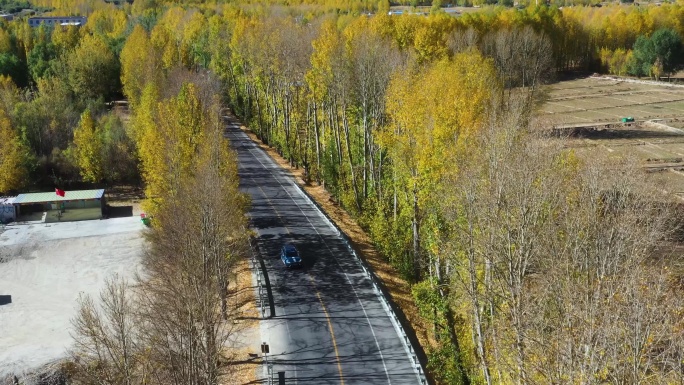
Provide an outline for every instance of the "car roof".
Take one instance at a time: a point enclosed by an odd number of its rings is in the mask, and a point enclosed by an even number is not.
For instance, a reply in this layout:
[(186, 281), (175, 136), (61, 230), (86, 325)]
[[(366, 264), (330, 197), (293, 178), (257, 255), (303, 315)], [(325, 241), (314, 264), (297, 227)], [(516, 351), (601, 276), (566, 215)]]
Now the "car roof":
[(290, 244), (286, 244), (282, 247), (287, 251), (296, 251), (296, 247), (294, 245)]

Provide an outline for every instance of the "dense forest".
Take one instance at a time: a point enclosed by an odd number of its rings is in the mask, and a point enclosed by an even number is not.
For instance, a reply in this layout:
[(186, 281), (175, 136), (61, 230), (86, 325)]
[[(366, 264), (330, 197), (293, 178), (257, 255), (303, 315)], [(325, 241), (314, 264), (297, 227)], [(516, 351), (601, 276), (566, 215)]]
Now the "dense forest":
[[(189, 193), (188, 183), (210, 183), (214, 174), (221, 183), (235, 183), (234, 170), (222, 170), (215, 160), (231, 164), (229, 151), (208, 145), (217, 134), (222, 106), (228, 107), (267, 144), (277, 149), (293, 166), (305, 169), (308, 182), (321, 184), (363, 225), (384, 257), (412, 284), (414, 298), (430, 330), (426, 347), (431, 375), (443, 384), (554, 383), (681, 383), (684, 379), (684, 340), (679, 282), (661, 246), (675, 231), (670, 208), (646, 183), (630, 160), (605, 159), (588, 165), (557, 142), (540, 135), (534, 114), (546, 84), (567, 71), (593, 71), (659, 78), (673, 73), (681, 64), (684, 6), (668, 3), (659, 6), (611, 5), (600, 7), (531, 5), (525, 8), (490, 7), (455, 17), (434, 6), (429, 16), (387, 15), (388, 2), (276, 2), (238, 1), (225, 4), (169, 4), (141, 0), (120, 7), (95, 1), (38, 1), (34, 4), (60, 14), (83, 14), (89, 17), (85, 27), (30, 28), (24, 18), (0, 24), (0, 189), (8, 193), (38, 186), (144, 184), (148, 211), (158, 218), (155, 248), (149, 256), (161, 281), (167, 273), (189, 281), (187, 303), (191, 303), (198, 265), (166, 265), (158, 261), (177, 235), (170, 211)], [(218, 264), (211, 279), (200, 282), (212, 294), (226, 285), (217, 280), (225, 266)], [(108, 103), (123, 97), (129, 102), (131, 116), (118, 114)], [(169, 305), (169, 292), (159, 292), (149, 307)], [(159, 379), (164, 384), (184, 364), (178, 363)], [(216, 383), (216, 369), (209, 366), (205, 383)], [(226, 227), (244, 236), (239, 220)], [(216, 211), (225, 198), (211, 196)], [(208, 224), (188, 222), (197, 229), (207, 230)], [(201, 313), (212, 306), (207, 295)], [(217, 320), (203, 318), (211, 329)]]

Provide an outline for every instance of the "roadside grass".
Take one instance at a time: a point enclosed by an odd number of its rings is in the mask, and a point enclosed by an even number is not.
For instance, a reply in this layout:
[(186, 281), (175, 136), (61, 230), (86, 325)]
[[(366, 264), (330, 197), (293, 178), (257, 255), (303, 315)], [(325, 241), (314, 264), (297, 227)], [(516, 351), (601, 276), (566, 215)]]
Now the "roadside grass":
[(259, 314), (257, 310), (251, 271), (247, 257), (237, 260), (235, 268), (229, 279), (229, 297), (232, 301), (229, 305), (234, 311), (233, 332), (236, 338), (231, 338), (234, 345), (224, 352), (225, 361), (223, 383), (227, 385), (242, 384), (252, 384), (257, 383), (256, 371), (262, 364), (260, 357), (257, 353), (258, 341), (253, 335), (259, 333)]

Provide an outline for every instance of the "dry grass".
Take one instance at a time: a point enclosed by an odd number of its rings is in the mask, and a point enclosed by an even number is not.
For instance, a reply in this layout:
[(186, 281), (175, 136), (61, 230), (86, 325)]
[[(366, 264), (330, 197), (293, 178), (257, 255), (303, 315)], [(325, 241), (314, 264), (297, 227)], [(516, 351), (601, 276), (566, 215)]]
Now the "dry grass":
[(307, 184), (305, 182), (303, 169), (292, 167), (286, 159), (279, 155), (275, 149), (266, 145), (258, 139), (256, 135), (244, 126), (240, 126), (242, 130), (284, 169), (289, 171), (293, 175), (295, 182), (309, 194), (322, 208), (326, 213), (347, 236), (356, 252), (370, 267), (381, 282), (398, 310), (403, 313), (408, 323), (402, 325), (405, 329), (407, 334), (413, 334), (424, 348), (430, 342), (429, 335), (429, 327), (419, 315), (418, 310), (411, 294), (411, 289), (409, 283), (400, 277), (400, 273), (387, 262), (375, 249), (370, 238), (346, 210), (337, 204), (330, 193), (323, 186)]
[(235, 301), (229, 305), (235, 309), (234, 328), (233, 332), (237, 337), (233, 348), (225, 352), (225, 371), (224, 384), (252, 384), (257, 382), (256, 369), (261, 366), (261, 359), (253, 356), (256, 352), (253, 335), (259, 332), (259, 314), (256, 308), (256, 301), (252, 279), (251, 271), (248, 260), (245, 258), (238, 261), (229, 283), (229, 297)]
[(262, 364), (260, 359), (246, 359), (252, 351), (247, 347), (233, 349), (225, 354), (226, 361), (224, 369), (224, 376), (220, 383), (225, 385), (250, 384), (262, 383), (256, 380), (256, 371)]

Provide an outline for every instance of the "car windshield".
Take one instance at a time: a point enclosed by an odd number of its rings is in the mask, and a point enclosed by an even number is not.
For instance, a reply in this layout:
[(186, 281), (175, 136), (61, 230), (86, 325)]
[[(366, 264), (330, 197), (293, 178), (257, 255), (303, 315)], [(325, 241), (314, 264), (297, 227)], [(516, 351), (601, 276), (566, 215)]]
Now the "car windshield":
[(296, 249), (294, 248), (286, 248), (285, 252), (286, 256), (290, 257), (294, 257), (298, 256), (298, 253)]

